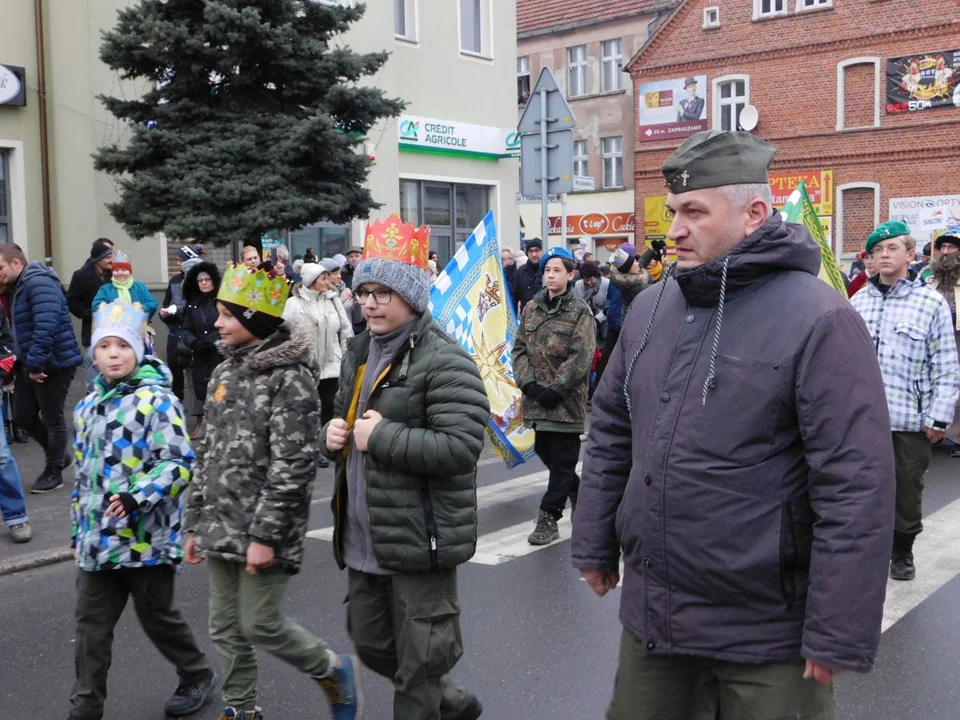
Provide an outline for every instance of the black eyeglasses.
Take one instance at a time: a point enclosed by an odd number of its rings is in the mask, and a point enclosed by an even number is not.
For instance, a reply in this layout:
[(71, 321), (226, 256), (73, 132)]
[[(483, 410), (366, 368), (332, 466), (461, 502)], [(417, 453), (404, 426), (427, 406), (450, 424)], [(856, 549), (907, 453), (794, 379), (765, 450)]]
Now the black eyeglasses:
[(365, 290), (359, 290), (355, 291), (354, 295), (357, 301), (361, 304), (365, 304), (368, 298), (372, 295), (377, 305), (385, 305), (390, 303), (394, 292), (390, 289), (385, 289), (381, 288), (373, 291)]

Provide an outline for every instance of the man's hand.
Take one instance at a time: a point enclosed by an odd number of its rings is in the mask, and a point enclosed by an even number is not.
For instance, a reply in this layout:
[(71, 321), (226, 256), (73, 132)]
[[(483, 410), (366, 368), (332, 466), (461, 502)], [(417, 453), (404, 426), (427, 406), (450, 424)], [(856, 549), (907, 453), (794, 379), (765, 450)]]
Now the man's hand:
[(835, 672), (832, 670), (814, 661), (807, 659), (803, 679), (806, 680), (815, 679), (819, 684), (827, 686), (832, 683)]
[(330, 421), (328, 425), (325, 441), (327, 448), (332, 451), (340, 451), (345, 447), (349, 437), (349, 428), (347, 422), (339, 417)]
[(42, 372), (37, 373), (29, 373), (28, 375), (29, 379), (35, 382), (39, 383), (43, 383), (46, 378), (47, 378), (47, 374)]
[(553, 410), (561, 404), (564, 398), (556, 391), (548, 387), (541, 394), (537, 401), (545, 408), (549, 410)]
[(161, 308), (159, 311), (159, 316), (160, 314), (161, 318), (165, 319), (170, 316), (169, 315), (169, 311), (165, 308)]
[(601, 570), (581, 570), (581, 575), (588, 583), (597, 595), (602, 597), (619, 584), (620, 578), (618, 573), (614, 573)]
[(363, 452), (367, 451), (369, 439), (375, 427), (384, 417), (378, 412), (373, 410), (368, 410), (363, 415), (361, 419), (356, 421), (354, 427), (354, 437), (358, 449)]
[(203, 557), (198, 553), (193, 533), (188, 533), (184, 545), (184, 549), (185, 559), (188, 564), (198, 564), (203, 562)]
[(945, 437), (945, 432), (941, 432), (930, 428), (925, 428), (925, 433), (927, 438), (929, 442), (934, 443), (938, 442)]
[(273, 548), (252, 540), (247, 548), (246, 557), (247, 558), (246, 571), (252, 575), (257, 575), (259, 569), (266, 568), (273, 564), (275, 555)]

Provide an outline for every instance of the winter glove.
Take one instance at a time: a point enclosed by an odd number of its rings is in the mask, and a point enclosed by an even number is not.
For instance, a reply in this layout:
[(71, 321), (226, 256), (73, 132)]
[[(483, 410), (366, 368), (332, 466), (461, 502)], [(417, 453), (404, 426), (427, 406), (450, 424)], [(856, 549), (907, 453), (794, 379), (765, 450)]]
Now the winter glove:
[(13, 381), (13, 371), (16, 358), (14, 355), (11, 355), (0, 361), (0, 379), (5, 385)]
[(529, 382), (522, 388), (522, 392), (533, 400), (538, 401), (543, 393), (547, 388), (536, 382)]
[(658, 259), (662, 260), (665, 255), (666, 249), (667, 248), (666, 241), (661, 239), (658, 239), (651, 242), (651, 246), (656, 253)]
[(134, 497), (129, 493), (119, 493), (119, 499), (123, 506), (125, 512), (128, 517), (140, 509), (138, 504)]
[(551, 388), (545, 388), (537, 401), (544, 407), (549, 410), (554, 409), (560, 405), (563, 399), (561, 395)]

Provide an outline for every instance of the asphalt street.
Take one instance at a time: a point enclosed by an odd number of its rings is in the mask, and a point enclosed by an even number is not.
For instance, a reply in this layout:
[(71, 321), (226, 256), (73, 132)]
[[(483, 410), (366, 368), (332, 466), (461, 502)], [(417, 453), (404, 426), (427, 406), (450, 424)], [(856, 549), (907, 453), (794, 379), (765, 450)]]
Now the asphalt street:
[[(531, 552), (525, 541), (546, 482), (542, 466), (536, 461), (508, 471), (487, 450), (480, 471), (480, 539), (477, 557), (459, 571), (465, 653), (454, 674), (484, 701), (486, 718), (493, 720), (598, 720), (603, 717), (616, 671), (618, 590), (602, 599), (596, 597), (569, 564), (568, 540)], [(918, 581), (889, 587), (883, 642), (875, 670), (869, 675), (841, 675), (836, 685), (841, 720), (956, 720), (960, 715), (960, 692), (956, 680), (960, 664), (960, 619), (955, 610), (960, 600), (960, 485), (957, 481), (960, 462), (939, 451), (927, 479), (925, 543), (917, 545)], [(0, 606), (4, 625), (0, 637), (0, 718), (66, 718), (73, 675), (73, 623), (75, 567), (64, 563), (0, 577)], [(327, 500), (332, 486), (332, 471), (323, 471), (317, 482), (304, 570), (291, 584), (287, 604), (289, 614), (340, 650), (350, 648), (344, 621), (345, 574), (337, 571), (327, 539), (331, 519)], [(176, 685), (176, 674), (144, 636), (130, 607), (117, 628), (106, 718), (118, 720), (164, 718), (162, 706)], [(261, 656), (261, 702), (268, 720), (329, 717), (324, 697), (310, 681), (269, 656)], [(202, 566), (187, 568), (178, 581), (178, 602), (210, 657), (216, 657), (206, 632), (207, 610), (206, 569)], [(367, 720), (391, 719), (391, 686), (385, 679), (366, 673)], [(219, 699), (194, 718), (213, 720), (219, 712)]]

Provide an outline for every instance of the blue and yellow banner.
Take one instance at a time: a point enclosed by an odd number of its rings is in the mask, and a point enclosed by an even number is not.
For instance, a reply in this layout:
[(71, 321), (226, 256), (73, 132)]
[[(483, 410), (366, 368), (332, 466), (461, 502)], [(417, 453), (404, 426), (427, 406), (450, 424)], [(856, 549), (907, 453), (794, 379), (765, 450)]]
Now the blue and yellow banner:
[(512, 366), (512, 352), (517, 326), (501, 264), (499, 239), (493, 213), (489, 212), (436, 279), (431, 290), (431, 311), (438, 324), (459, 342), (475, 361), (485, 384), (491, 408), (487, 431), (495, 448), (510, 468), (527, 460), (534, 452), (534, 431), (524, 427), (521, 411), (521, 394), (515, 383)]

